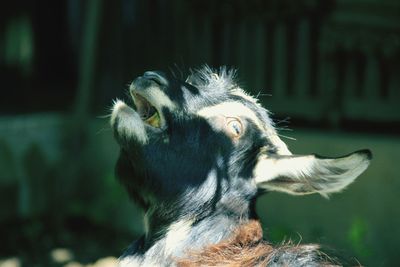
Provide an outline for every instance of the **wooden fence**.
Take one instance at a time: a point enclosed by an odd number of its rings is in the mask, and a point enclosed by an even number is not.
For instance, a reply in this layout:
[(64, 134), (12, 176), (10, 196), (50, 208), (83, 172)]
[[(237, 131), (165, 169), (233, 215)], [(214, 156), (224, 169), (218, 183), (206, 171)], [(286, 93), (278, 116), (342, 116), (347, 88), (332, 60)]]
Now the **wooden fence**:
[[(248, 5), (238, 1), (205, 2), (195, 1), (176, 1), (168, 7), (164, 1), (152, 1), (147, 4), (137, 6), (137, 13), (147, 14), (135, 22), (158, 36), (151, 40), (156, 42), (145, 49), (162, 51), (156, 56), (175, 59), (179, 65), (181, 58), (188, 65), (207, 63), (214, 65), (227, 65), (237, 67), (245, 88), (251, 90), (254, 94), (271, 95), (262, 98), (262, 102), (272, 111), (281, 116), (297, 117), (312, 121), (328, 120), (334, 125), (342, 119), (369, 121), (400, 122), (400, 15), (400, 3), (370, 2), (366, 5), (358, 1), (285, 1), (278, 3), (271, 1), (251, 1)], [(150, 23), (157, 17), (158, 23)], [(163, 44), (167, 47), (163, 52)]]

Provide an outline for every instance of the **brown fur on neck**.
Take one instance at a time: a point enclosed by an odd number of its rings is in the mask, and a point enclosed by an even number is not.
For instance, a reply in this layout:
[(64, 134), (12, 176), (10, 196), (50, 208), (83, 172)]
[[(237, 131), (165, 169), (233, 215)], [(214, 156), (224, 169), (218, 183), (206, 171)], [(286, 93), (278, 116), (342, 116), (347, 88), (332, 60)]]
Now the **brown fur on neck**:
[[(286, 244), (275, 248), (263, 239), (263, 230), (258, 220), (252, 220), (243, 224), (236, 229), (233, 234), (228, 240), (206, 247), (199, 251), (189, 251), (186, 258), (177, 259), (177, 266), (182, 267), (207, 266), (251, 267), (256, 266), (300, 266), (296, 260), (297, 258), (301, 264), (305, 262), (304, 257), (310, 256), (306, 253), (311, 253), (312, 257), (315, 261), (313, 266), (335, 266), (324, 254), (319, 251), (319, 245), (294, 245)], [(286, 253), (290, 253), (291, 257), (285, 258)]]

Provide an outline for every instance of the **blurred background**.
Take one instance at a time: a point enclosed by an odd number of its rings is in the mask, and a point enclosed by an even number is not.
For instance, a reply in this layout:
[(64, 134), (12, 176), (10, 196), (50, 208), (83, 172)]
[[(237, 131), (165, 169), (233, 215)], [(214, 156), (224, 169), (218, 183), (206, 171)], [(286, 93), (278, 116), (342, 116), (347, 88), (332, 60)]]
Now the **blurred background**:
[(374, 154), (372, 165), (357, 181), (341, 194), (333, 195), (329, 201), (318, 196), (295, 197), (273, 192), (259, 199), (258, 208), (267, 238), (276, 243), (286, 240), (319, 243), (366, 266), (397, 266), (400, 261), (400, 197), (399, 162), (400, 144), (400, 0), (300, 0), (296, 1), (260, 0), (175, 0), (122, 0), (116, 1), (80, 0), (15, 0), (1, 2), (0, 15), (0, 258), (0, 267), (37, 266), (111, 266), (131, 241), (142, 233), (141, 212), (129, 201), (125, 192), (115, 180), (113, 166), (119, 153), (105, 117), (115, 97), (125, 98), (129, 81), (147, 70), (162, 69), (184, 75), (190, 67), (198, 67), (206, 63), (213, 67), (224, 65), (238, 69), (240, 85), (261, 98), (261, 103), (271, 111), (292, 152), (338, 156), (363, 148), (370, 148)]

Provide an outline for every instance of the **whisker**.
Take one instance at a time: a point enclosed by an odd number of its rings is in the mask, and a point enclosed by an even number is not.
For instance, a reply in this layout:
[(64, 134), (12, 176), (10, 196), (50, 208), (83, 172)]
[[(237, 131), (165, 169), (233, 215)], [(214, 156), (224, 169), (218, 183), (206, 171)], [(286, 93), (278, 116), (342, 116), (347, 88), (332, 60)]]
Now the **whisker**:
[(95, 117), (99, 119), (104, 119), (112, 117), (111, 116), (111, 114), (107, 114), (105, 115), (99, 115)]
[(278, 133), (277, 135), (280, 137), (295, 141), (297, 141), (297, 139), (296, 138), (284, 135)]
[(178, 78), (173, 68), (174, 67), (169, 66), (168, 68), (170, 73), (171, 73), (172, 77), (176, 79), (178, 79)]
[(281, 127), (275, 127), (276, 130), (281, 131), (293, 131), (293, 129), (286, 127), (288, 126), (285, 126)]
[(264, 93), (260, 93), (256, 96), (258, 97), (260, 96), (263, 97), (272, 97), (272, 94)]
[(286, 118), (278, 121), (275, 123), (289, 123), (290, 121), (290, 117), (288, 117)]
[(179, 73), (180, 75), (179, 79), (183, 80), (184, 78), (184, 74), (182, 70), (178, 65), (177, 63), (174, 63), (174, 65), (176, 69)]

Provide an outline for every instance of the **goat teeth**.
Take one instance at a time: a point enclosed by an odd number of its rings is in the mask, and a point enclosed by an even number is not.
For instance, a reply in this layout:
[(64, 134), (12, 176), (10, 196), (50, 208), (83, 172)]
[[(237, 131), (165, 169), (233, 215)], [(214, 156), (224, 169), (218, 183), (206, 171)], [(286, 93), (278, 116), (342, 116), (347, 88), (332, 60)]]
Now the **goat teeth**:
[(161, 127), (161, 122), (160, 117), (158, 112), (155, 112), (152, 116), (145, 120), (145, 122), (154, 127), (159, 128)]

